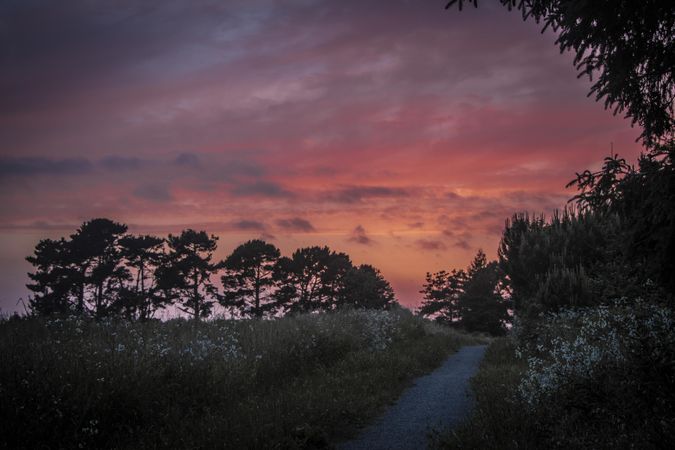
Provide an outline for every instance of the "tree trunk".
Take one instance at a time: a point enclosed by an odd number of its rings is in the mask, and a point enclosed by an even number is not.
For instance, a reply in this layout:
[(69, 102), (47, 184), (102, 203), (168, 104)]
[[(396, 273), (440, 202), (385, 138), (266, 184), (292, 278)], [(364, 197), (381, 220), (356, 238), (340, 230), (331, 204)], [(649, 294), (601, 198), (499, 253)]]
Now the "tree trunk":
[(262, 313), (260, 309), (260, 272), (259, 268), (260, 267), (256, 268), (256, 274), (254, 283), (255, 289), (255, 309), (254, 314), (256, 318), (260, 318), (262, 315)]
[(194, 284), (193, 289), (194, 313), (195, 311), (194, 319), (197, 321), (201, 320), (200, 319), (200, 302), (198, 288), (198, 274), (199, 273), (195, 272), (193, 279)]

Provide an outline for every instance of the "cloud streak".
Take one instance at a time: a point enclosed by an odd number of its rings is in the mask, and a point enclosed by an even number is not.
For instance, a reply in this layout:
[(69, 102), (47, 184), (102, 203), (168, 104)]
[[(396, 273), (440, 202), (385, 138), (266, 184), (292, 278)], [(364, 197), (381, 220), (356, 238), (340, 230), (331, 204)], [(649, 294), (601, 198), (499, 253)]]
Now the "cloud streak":
[[(628, 160), (639, 154), (638, 131), (587, 97), (588, 81), (576, 78), (571, 56), (557, 52), (554, 33), (539, 34), (539, 27), (492, 3), (460, 13), (443, 10), (444, 2), (387, 1), (386, 15), (380, 2), (315, 0), (274, 2), (270, 0), (119, 1), (112, 6), (102, 0), (75, 0), (66, 2), (0, 2), (3, 68), (0, 72), (0, 227), (3, 246), (16, 251), (5, 260), (24, 261), (40, 231), (47, 235), (58, 230), (36, 224), (75, 224), (92, 217), (110, 217), (159, 234), (199, 225), (220, 235), (224, 252), (238, 244), (243, 234), (277, 236), (276, 243), (287, 252), (304, 245), (327, 245), (350, 254), (357, 263), (374, 263), (391, 280), (405, 303), (414, 305), (424, 272), (466, 266), (477, 246), (494, 251), (506, 218), (517, 211), (547, 212), (563, 206), (572, 193), (563, 188), (576, 171), (596, 167), (612, 145)], [(22, 277), (29, 268), (21, 267), (20, 273), (0, 279), (0, 292), (25, 296)]]
[(67, 158), (25, 157), (4, 157), (0, 159), (0, 176), (16, 176), (23, 177), (27, 176), (54, 175), (79, 175), (88, 173), (92, 171), (93, 166), (89, 160), (81, 157)]
[(307, 233), (316, 231), (315, 227), (307, 220), (299, 217), (295, 217), (291, 218), (278, 219), (275, 224), (280, 228), (285, 231), (292, 232), (302, 232)]

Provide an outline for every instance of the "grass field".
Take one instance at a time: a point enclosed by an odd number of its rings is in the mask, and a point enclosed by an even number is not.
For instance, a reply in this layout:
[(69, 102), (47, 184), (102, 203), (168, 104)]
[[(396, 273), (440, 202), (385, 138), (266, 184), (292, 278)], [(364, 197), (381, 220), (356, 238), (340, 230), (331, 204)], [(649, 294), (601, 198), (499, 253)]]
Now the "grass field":
[(7, 320), (0, 323), (0, 447), (23, 448), (320, 448), (349, 436), (398, 396), (412, 379), (437, 367), (451, 352), (475, 339), (421, 320), (403, 309), (389, 312), (351, 311), (290, 317), (272, 321), (234, 321), (218, 320), (202, 323), (179, 320), (143, 323), (113, 322), (98, 323), (75, 318), (44, 320), (33, 319)]

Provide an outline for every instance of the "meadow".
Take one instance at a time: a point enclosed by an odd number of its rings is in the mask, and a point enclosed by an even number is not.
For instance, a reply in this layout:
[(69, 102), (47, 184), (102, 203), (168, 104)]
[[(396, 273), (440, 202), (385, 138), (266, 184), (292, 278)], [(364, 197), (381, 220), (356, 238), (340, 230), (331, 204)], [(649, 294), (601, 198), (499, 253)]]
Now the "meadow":
[(6, 319), (0, 322), (0, 448), (321, 448), (351, 436), (400, 394), (413, 378), (432, 370), (456, 349), (477, 339), (413, 316), (409, 311), (398, 308), (391, 311), (348, 310), (329, 313), (297, 315), (273, 320), (212, 320), (203, 322), (180, 319), (166, 321), (132, 322), (116, 320), (93, 321), (75, 317)]

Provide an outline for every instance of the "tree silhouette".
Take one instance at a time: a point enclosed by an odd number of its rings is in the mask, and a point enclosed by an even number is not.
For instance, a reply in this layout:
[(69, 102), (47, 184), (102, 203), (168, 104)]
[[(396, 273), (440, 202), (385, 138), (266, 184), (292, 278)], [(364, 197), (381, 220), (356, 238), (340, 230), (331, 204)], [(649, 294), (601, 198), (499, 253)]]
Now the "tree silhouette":
[(175, 236), (170, 234), (167, 239), (169, 251), (162, 264), (156, 271), (158, 289), (164, 292), (166, 301), (175, 301), (177, 307), (197, 321), (210, 315), (214, 302), (213, 298), (217, 295), (216, 287), (211, 283), (211, 276), (220, 268), (220, 264), (212, 262), (214, 252), (217, 247), (217, 236), (210, 236), (205, 232), (188, 229), (182, 231), (180, 235)]
[(458, 299), (462, 328), (470, 332), (483, 332), (495, 335), (503, 335), (506, 330), (505, 325), (508, 320), (508, 303), (502, 298), (499, 288), (500, 276), (497, 261), (488, 262), (484, 252), (479, 250), (467, 271), (467, 278), (463, 286), (463, 291)]
[(341, 300), (338, 305), (346, 305), (358, 308), (375, 309), (388, 309), (397, 304), (394, 292), (390, 284), (382, 275), (379, 270), (370, 265), (363, 264), (357, 267), (351, 267), (346, 273), (342, 282), (343, 286), (340, 293)]
[(347, 277), (354, 268), (352, 263), (348, 255), (344, 253), (331, 252), (327, 258), (326, 269), (321, 276), (322, 290), (321, 294), (324, 298), (324, 308), (329, 309), (337, 307), (341, 301), (348, 294), (345, 292)]
[(675, 171), (675, 141), (667, 144), (657, 146), (652, 152), (639, 158), (637, 168), (629, 165), (616, 154), (606, 158), (601, 169), (594, 172), (588, 170), (577, 174), (576, 178), (569, 183), (568, 187), (576, 184), (579, 193), (572, 199), (583, 211), (609, 218), (614, 216), (623, 222), (623, 234), (621, 242), (624, 263), (635, 265), (635, 261), (641, 261), (648, 278), (660, 283), (671, 295), (675, 295), (675, 221)]
[(459, 327), (472, 332), (483, 332), (495, 335), (503, 334), (509, 318), (508, 310), (510, 303), (504, 298), (499, 267), (496, 261), (488, 262), (484, 252), (479, 250), (467, 270), (442, 271), (432, 274), (427, 272), (425, 284), (420, 292), (425, 296), (417, 314), (452, 326)]
[(38, 314), (63, 313), (92, 314), (98, 319), (112, 313), (118, 304), (120, 291), (123, 284), (129, 277), (129, 272), (121, 263), (118, 241), (128, 228), (124, 225), (104, 218), (97, 218), (83, 223), (69, 240), (61, 239), (57, 241), (47, 239), (39, 242), (33, 254), (26, 259), (36, 267), (36, 272), (28, 275), (33, 282), (26, 286), (36, 294), (30, 301), (31, 309)]
[(127, 230), (127, 226), (104, 218), (97, 218), (83, 223), (76, 232), (66, 244), (69, 262), (75, 268), (71, 280), (77, 296), (76, 310), (81, 313), (88, 309), (95, 317), (100, 318), (109, 314), (116, 305), (121, 285), (130, 277), (128, 270), (121, 263), (120, 252), (118, 246), (118, 240)]
[(120, 252), (127, 266), (133, 270), (131, 284), (123, 289), (121, 297), (122, 308), (126, 313), (126, 317), (144, 320), (150, 319), (156, 310), (166, 305), (166, 299), (156, 295), (156, 286), (154, 272), (162, 262), (164, 257), (163, 247), (165, 242), (162, 238), (146, 235), (138, 236), (128, 235), (119, 239)]
[(273, 245), (261, 240), (251, 240), (239, 246), (228, 256), (223, 265), (225, 273), (221, 278), (224, 289), (224, 294), (221, 301), (223, 306), (237, 308), (245, 316), (260, 318), (266, 313), (273, 312), (276, 306), (271, 288), (276, 284), (273, 276), (276, 263), (280, 255), (279, 250)]
[(71, 299), (73, 288), (72, 280), (75, 273), (70, 263), (69, 259), (67, 242), (62, 238), (58, 240), (45, 239), (39, 241), (35, 248), (33, 256), (29, 256), (25, 259), (35, 267), (35, 272), (27, 274), (32, 282), (26, 285), (33, 294), (29, 301), (29, 307), (32, 312), (39, 315), (62, 314), (67, 314), (73, 311), (73, 305)]
[(351, 262), (346, 254), (333, 252), (327, 247), (312, 246), (296, 250), (290, 258), (284, 257), (280, 258), (276, 266), (275, 278), (279, 284), (279, 288), (275, 295), (278, 303), (291, 313), (315, 311), (320, 309), (327, 310), (335, 308), (340, 300), (346, 274), (352, 267)]
[[(596, 100), (604, 100), (605, 108), (612, 108), (614, 113), (623, 112), (644, 129), (641, 136), (648, 147), (653, 148), (656, 144), (672, 142), (674, 137), (673, 103), (675, 95), (675, 9), (670, 0), (617, 1), (613, 0), (499, 0), (503, 5), (520, 10), (524, 19), (533, 19), (544, 24), (543, 30), (549, 27), (559, 33), (556, 42), (561, 51), (572, 50), (575, 54), (574, 63), (580, 76), (596, 77), (588, 96), (595, 95)], [(446, 9), (457, 3), (461, 10), (465, 0), (450, 0)], [(468, 0), (477, 7), (478, 0)]]
[[(281, 256), (276, 246), (260, 240), (251, 240), (239, 246), (223, 262), (213, 262), (213, 255), (217, 246), (217, 237), (204, 232), (188, 229), (175, 236), (170, 234), (167, 239), (146, 235), (127, 235), (127, 225), (100, 218), (87, 221), (68, 239), (43, 239), (36, 245), (33, 255), (26, 258), (36, 269), (28, 274), (31, 282), (26, 285), (33, 293), (29, 300), (30, 310), (35, 314), (92, 314), (96, 319), (117, 314), (131, 320), (150, 320), (157, 310), (172, 304), (196, 320), (208, 317), (216, 300), (226, 307), (237, 308), (242, 316), (261, 318), (267, 314), (327, 311), (343, 306), (380, 309), (388, 308), (397, 303), (392, 288), (377, 269), (369, 265), (353, 266), (348, 254), (331, 251), (328, 247), (307, 247), (296, 250), (290, 258)], [(222, 268), (222, 296), (212, 280)]]
[(330, 260), (331, 252), (328, 247), (313, 246), (296, 250), (290, 258), (280, 258), (276, 268), (275, 278), (280, 282), (280, 288), (276, 295), (278, 303), (291, 313), (312, 311), (320, 309), (323, 305), (325, 290), (323, 284)]
[(451, 272), (441, 271), (433, 274), (429, 273), (426, 274), (426, 281), (420, 293), (424, 294), (422, 303), (418, 311), (419, 315), (450, 325), (459, 325), (460, 313), (458, 301), (460, 295), (463, 291), (463, 287), (467, 276), (464, 270), (453, 270)]

